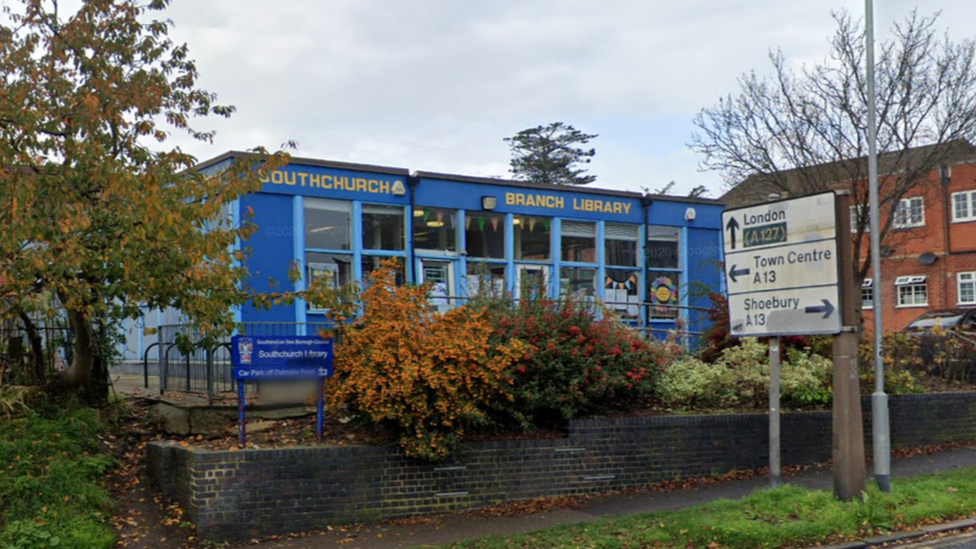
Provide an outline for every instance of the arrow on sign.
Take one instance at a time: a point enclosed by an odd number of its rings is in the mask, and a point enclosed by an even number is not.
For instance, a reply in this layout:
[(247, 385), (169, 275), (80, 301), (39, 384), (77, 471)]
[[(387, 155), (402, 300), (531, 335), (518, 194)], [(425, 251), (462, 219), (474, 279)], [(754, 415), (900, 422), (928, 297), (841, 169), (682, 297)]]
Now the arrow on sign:
[(730, 239), (731, 249), (736, 249), (736, 231), (739, 227), (738, 223), (734, 217), (731, 217), (727, 223), (726, 228), (730, 234)]
[(815, 314), (824, 313), (823, 317), (824, 319), (829, 318), (832, 313), (834, 312), (835, 308), (831, 302), (826, 299), (821, 299), (823, 305), (813, 306), (809, 306), (805, 307), (805, 313), (811, 314)]
[[(751, 270), (747, 268), (745, 269), (741, 269), (737, 270), (736, 265), (732, 265), (732, 266), (729, 272), (729, 277), (731, 278), (732, 282), (737, 283), (737, 277), (750, 274)], [(734, 238), (733, 240), (733, 248), (734, 246)]]

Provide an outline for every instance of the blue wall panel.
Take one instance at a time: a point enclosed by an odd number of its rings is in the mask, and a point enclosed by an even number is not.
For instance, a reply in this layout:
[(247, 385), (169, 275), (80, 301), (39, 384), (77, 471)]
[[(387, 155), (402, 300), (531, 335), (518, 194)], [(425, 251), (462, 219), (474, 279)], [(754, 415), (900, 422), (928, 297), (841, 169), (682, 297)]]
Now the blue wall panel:
[[(689, 299), (688, 306), (695, 307), (707, 308), (712, 305), (707, 293), (719, 291), (719, 285), (723, 275), (719, 261), (719, 251), (721, 246), (720, 231), (694, 228), (687, 231), (688, 249), (687, 247), (688, 263), (686, 270), (688, 274), (689, 284), (687, 292)], [(692, 310), (689, 315), (689, 331), (703, 331), (708, 328), (707, 321), (707, 316), (704, 311)]]
[[(297, 238), (293, 213), (293, 197), (284, 195), (256, 194), (242, 198), (241, 213), (247, 212), (249, 208), (253, 210), (251, 221), (257, 224), (258, 230), (242, 245), (251, 251), (246, 263), (252, 274), (251, 285), (255, 291), (289, 291), (295, 289), (288, 277), (288, 270), (294, 259), (294, 239)], [(246, 322), (296, 322), (294, 307), (277, 306), (267, 310), (256, 309), (249, 304), (242, 309), (242, 320)], [(272, 287), (269, 279), (273, 279), (277, 285)]]

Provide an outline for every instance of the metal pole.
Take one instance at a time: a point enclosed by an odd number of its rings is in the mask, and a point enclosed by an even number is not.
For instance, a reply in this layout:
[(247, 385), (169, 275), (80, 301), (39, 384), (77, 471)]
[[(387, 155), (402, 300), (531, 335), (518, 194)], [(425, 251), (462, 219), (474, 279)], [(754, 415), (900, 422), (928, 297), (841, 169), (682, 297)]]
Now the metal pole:
[(873, 0), (865, 0), (866, 51), (868, 115), (868, 158), (871, 272), (874, 282), (872, 295), (875, 367), (875, 390), (871, 397), (872, 407), (872, 434), (875, 481), (881, 491), (891, 492), (889, 422), (887, 395), (884, 390), (883, 329), (882, 292), (884, 285), (881, 271), (878, 176), (876, 141), (876, 105), (873, 15)]
[(771, 337), (769, 345), (769, 371), (770, 375), (769, 396), (769, 447), (770, 487), (776, 487), (781, 484), (780, 427), (780, 337)]

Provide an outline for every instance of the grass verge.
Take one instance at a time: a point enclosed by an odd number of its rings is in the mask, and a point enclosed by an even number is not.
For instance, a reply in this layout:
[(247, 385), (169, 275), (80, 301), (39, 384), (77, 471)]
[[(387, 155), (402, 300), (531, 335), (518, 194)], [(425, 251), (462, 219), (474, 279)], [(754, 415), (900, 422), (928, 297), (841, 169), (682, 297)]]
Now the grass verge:
[(856, 501), (842, 502), (834, 498), (831, 492), (788, 486), (758, 491), (739, 501), (721, 501), (673, 512), (639, 515), (564, 526), (526, 534), (478, 539), (452, 545), (454, 549), (565, 548), (621, 549), (650, 547), (663, 548), (737, 549), (806, 547), (832, 544), (899, 530), (910, 530), (926, 524), (943, 522), (976, 513), (976, 468), (956, 470), (900, 480), (888, 494), (871, 487)]
[(80, 409), (68, 412), (58, 412), (55, 418), (34, 414), (24, 418), (0, 423), (0, 547), (8, 549), (107, 549), (115, 544), (115, 533), (107, 522), (111, 507), (111, 496), (101, 481), (113, 462), (113, 458), (99, 453), (98, 433), (102, 430), (95, 411), (91, 409)]

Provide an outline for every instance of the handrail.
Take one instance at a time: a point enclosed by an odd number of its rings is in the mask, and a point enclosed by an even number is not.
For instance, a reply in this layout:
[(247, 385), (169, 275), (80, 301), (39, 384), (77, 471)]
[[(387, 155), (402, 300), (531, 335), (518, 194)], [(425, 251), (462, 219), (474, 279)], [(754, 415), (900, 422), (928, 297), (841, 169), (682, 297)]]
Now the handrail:
[[(149, 385), (148, 378), (148, 359), (149, 351), (154, 347), (159, 346), (159, 342), (154, 342), (147, 347), (144, 352), (143, 360), (144, 378), (144, 388), (148, 389)], [(157, 360), (157, 366), (159, 361)]]

